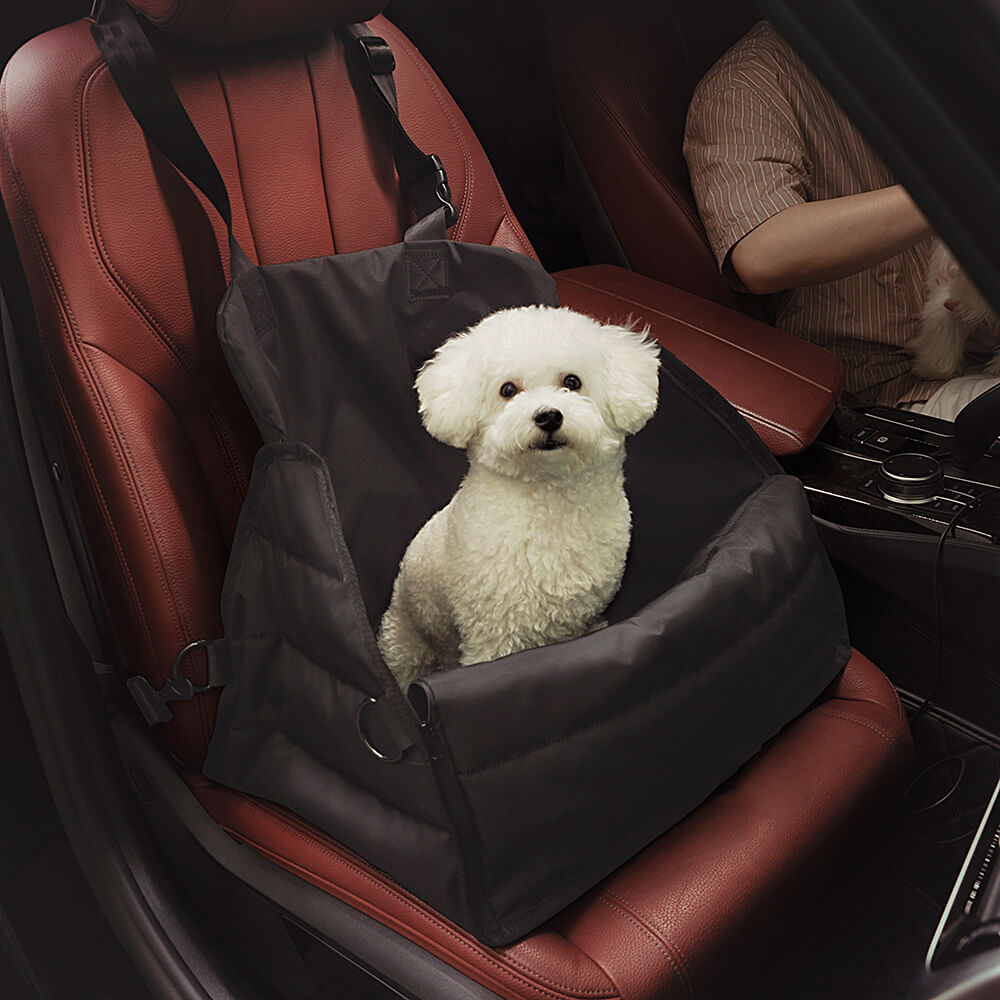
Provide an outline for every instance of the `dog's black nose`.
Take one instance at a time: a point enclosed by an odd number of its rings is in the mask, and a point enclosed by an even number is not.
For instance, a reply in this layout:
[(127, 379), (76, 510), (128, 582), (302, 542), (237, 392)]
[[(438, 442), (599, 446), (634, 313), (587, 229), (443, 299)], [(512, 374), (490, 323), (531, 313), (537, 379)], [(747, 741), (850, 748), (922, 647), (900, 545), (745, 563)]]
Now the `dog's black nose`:
[(560, 428), (563, 420), (563, 416), (560, 410), (552, 409), (544, 409), (538, 411), (534, 416), (534, 421), (539, 428), (548, 433), (552, 433)]

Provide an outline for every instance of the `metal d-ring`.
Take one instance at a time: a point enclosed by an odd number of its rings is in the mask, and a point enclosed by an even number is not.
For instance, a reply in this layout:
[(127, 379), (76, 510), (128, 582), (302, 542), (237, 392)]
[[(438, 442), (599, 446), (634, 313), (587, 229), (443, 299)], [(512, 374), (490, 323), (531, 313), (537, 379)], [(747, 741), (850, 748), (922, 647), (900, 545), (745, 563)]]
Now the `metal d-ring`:
[(377, 699), (370, 697), (359, 705), (356, 715), (356, 725), (358, 734), (360, 738), (369, 751), (377, 758), (382, 761), (388, 763), (396, 763), (403, 759), (404, 751), (398, 751), (395, 756), (390, 756), (383, 753), (376, 748), (369, 740), (363, 728), (362, 723), (363, 715), (366, 709), (376, 704)]
[[(181, 649), (174, 659), (171, 670), (172, 679), (174, 683), (174, 690), (178, 692), (183, 689), (186, 697), (211, 690), (213, 686), (209, 684), (196, 687), (190, 679), (180, 674), (180, 666), (185, 657), (194, 650), (210, 645), (215, 640), (200, 639), (190, 643)], [(188, 694), (186, 688), (190, 684), (190, 693)]]

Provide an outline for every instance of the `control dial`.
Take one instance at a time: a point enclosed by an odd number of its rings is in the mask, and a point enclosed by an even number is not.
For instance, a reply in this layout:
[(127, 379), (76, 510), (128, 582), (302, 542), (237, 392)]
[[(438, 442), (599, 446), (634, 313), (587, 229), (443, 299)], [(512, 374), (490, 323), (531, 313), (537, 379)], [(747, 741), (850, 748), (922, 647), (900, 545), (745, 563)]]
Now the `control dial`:
[(898, 453), (884, 460), (878, 471), (876, 479), (878, 488), (885, 498), (893, 502), (916, 504), (926, 503), (935, 498), (943, 481), (943, 471), (939, 462), (930, 456), (917, 453)]

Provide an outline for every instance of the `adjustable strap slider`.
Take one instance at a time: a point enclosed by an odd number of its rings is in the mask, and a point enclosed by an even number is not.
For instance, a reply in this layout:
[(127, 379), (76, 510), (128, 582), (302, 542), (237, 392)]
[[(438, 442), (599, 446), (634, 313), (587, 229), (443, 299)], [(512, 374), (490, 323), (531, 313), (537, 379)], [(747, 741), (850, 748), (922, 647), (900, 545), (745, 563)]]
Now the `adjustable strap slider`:
[(445, 227), (450, 228), (458, 220), (458, 214), (452, 202), (452, 195), (443, 163), (435, 153), (426, 156), (427, 171), (423, 176), (409, 180), (409, 188), (414, 208), (418, 218), (422, 218), (443, 206), (445, 210)]
[(357, 39), (365, 54), (371, 73), (379, 75), (390, 74), (394, 72), (396, 65), (393, 52), (388, 44), (383, 38), (373, 35), (363, 35)]
[[(202, 639), (191, 643), (181, 649), (173, 661), (171, 673), (162, 688), (156, 690), (146, 678), (138, 675), (129, 678), (126, 683), (127, 689), (149, 726), (172, 721), (173, 711), (167, 706), (169, 702), (190, 700), (196, 695), (224, 685), (229, 679), (227, 659), (222, 653), (224, 641)], [(183, 660), (189, 653), (200, 648), (206, 648), (208, 660), (208, 684), (196, 685), (187, 677), (180, 674), (180, 667)]]

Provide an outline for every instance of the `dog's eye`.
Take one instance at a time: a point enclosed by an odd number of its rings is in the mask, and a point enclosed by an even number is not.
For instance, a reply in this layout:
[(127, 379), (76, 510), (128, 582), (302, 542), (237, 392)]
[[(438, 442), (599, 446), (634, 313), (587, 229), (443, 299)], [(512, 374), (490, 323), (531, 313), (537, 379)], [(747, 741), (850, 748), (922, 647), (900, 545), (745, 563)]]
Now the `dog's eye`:
[(504, 398), (510, 398), (518, 394), (519, 390), (517, 386), (512, 382), (507, 381), (500, 387), (500, 395)]
[(581, 379), (576, 374), (567, 374), (563, 380), (563, 386), (572, 391), (576, 391), (580, 389), (582, 385)]

